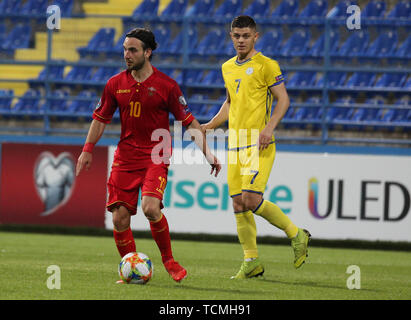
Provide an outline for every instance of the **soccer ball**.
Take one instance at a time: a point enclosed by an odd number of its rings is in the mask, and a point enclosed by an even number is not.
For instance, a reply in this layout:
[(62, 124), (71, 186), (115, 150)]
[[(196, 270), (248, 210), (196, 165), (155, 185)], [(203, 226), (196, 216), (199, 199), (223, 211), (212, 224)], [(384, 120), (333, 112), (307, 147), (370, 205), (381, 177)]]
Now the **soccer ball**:
[(143, 253), (137, 252), (131, 252), (123, 257), (119, 264), (118, 271), (120, 277), (125, 283), (140, 284), (144, 284), (148, 282), (151, 278), (153, 274), (153, 265), (151, 261), (148, 256)]

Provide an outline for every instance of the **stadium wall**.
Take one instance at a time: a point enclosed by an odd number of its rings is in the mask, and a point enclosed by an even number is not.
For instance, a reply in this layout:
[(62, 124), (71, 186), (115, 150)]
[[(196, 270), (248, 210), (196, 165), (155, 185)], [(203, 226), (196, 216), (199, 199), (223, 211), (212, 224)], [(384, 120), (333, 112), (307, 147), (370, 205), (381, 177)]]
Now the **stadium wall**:
[[(411, 149), (352, 147), (278, 145), (276, 160), (265, 193), (265, 199), (276, 202), (295, 223), (308, 229), (318, 239), (337, 240), (399, 241), (411, 243), (411, 221), (410, 206), (411, 184)], [(77, 227), (94, 227), (112, 230), (111, 213), (105, 212), (106, 184), (115, 148), (113, 141), (107, 140), (95, 150), (93, 167), (78, 177), (74, 177), (75, 162), (81, 151), (81, 146), (74, 144), (2, 143), (1, 148), (0, 222), (4, 225), (11, 224), (23, 224)], [(168, 182), (164, 197), (165, 210), (173, 232), (184, 234), (202, 234), (235, 236), (236, 230), (226, 178), (226, 164), (218, 178), (209, 175), (210, 170), (197, 149), (188, 144), (174, 149)], [(255, 217), (259, 236), (283, 237), (282, 232), (266, 223), (259, 217)], [(148, 231), (148, 223), (139, 207), (138, 213), (132, 220), (132, 229), (136, 231)], [(46, 206), (47, 189), (59, 199)], [(218, 157), (225, 163), (225, 149), (217, 149)]]

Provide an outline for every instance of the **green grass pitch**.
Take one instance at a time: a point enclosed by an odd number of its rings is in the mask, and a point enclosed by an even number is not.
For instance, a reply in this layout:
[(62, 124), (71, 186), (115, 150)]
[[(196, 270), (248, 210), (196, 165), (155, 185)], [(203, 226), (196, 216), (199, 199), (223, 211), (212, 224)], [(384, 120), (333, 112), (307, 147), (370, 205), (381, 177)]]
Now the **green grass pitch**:
[[(242, 254), (240, 244), (210, 242), (172, 241), (175, 259), (188, 269), (188, 278), (181, 283), (176, 283), (169, 277), (161, 263), (159, 252), (153, 240), (149, 239), (136, 239), (137, 250), (145, 253), (152, 259), (154, 266), (154, 276), (147, 285), (121, 285), (114, 283), (118, 280), (117, 267), (120, 260), (112, 238), (106, 237), (59, 235), (10, 232), (0, 232), (0, 300), (39, 299), (57, 300), (66, 299), (80, 299), (187, 300), (227, 300), (350, 299), (364, 299), (368, 300), (383, 299), (411, 299), (411, 252), (344, 249), (310, 247), (307, 263), (301, 269), (295, 270), (293, 266), (293, 255), (291, 247), (278, 245), (259, 245), (260, 257), (265, 267), (264, 277), (237, 281), (229, 279), (238, 269), (241, 263)], [(347, 267), (356, 264), (361, 270), (361, 289), (347, 289)], [(47, 288), (47, 278), (53, 275), (46, 272), (49, 265), (58, 265), (61, 273), (61, 289), (51, 289)]]

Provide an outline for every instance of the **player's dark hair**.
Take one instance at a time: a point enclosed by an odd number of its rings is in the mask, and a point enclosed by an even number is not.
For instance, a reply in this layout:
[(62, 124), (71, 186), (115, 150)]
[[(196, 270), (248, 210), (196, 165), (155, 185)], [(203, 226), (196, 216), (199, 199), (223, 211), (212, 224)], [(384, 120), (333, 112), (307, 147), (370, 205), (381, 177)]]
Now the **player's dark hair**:
[(247, 28), (256, 29), (257, 28), (256, 23), (252, 17), (244, 15), (241, 15), (234, 18), (231, 24), (231, 29), (236, 28)]
[[(157, 48), (157, 42), (156, 44), (154, 33), (150, 30), (146, 28), (134, 28), (126, 34), (126, 37), (132, 37), (140, 40), (143, 44), (143, 48), (145, 51), (148, 47), (149, 48), (153, 51)], [(151, 61), (152, 56), (151, 54), (150, 59)]]

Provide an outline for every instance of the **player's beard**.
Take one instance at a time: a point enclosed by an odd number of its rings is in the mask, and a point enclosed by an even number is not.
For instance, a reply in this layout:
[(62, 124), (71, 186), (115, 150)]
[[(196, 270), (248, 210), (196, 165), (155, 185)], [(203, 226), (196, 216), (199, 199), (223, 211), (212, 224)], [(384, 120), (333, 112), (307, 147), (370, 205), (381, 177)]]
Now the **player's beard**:
[(138, 61), (130, 66), (129, 66), (126, 68), (130, 71), (134, 71), (132, 70), (138, 71), (142, 69), (145, 64), (146, 61), (144, 57), (143, 58), (143, 59), (139, 61)]

